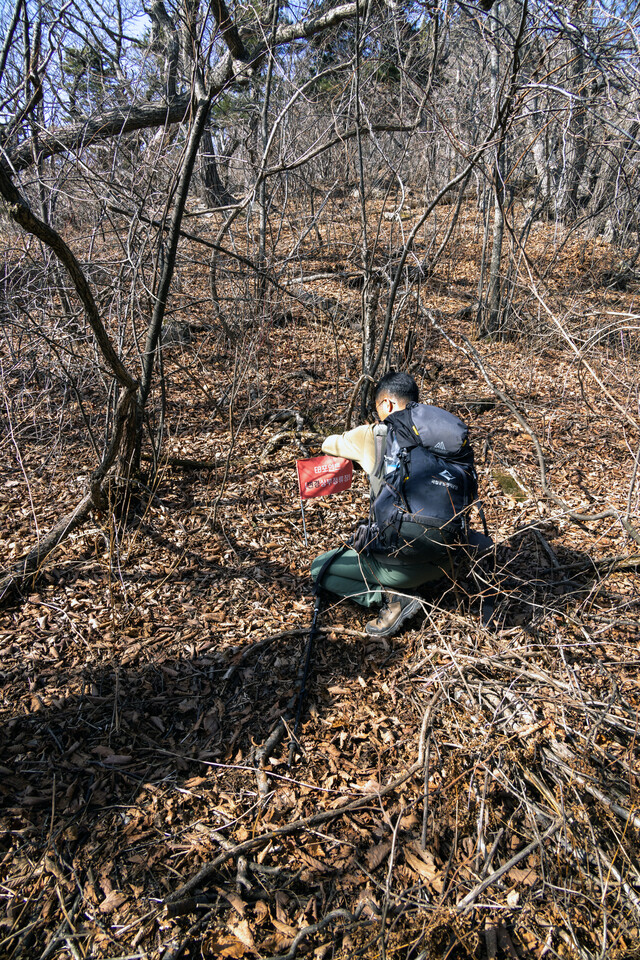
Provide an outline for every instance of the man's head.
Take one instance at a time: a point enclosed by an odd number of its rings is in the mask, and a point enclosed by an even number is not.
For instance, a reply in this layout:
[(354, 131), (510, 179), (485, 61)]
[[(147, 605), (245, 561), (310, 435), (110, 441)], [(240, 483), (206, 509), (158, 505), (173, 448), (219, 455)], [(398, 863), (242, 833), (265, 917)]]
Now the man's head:
[(413, 377), (409, 374), (402, 372), (390, 372), (381, 378), (375, 387), (374, 396), (375, 407), (380, 420), (384, 420), (392, 412), (403, 409), (411, 402), (417, 402), (419, 398), (419, 393), (417, 385)]

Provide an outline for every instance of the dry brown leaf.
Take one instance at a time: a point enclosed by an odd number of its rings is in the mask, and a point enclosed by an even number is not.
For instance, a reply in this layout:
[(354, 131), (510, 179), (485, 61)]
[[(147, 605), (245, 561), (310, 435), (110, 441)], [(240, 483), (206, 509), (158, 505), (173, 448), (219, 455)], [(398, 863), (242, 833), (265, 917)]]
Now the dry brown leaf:
[(389, 841), (384, 841), (369, 849), (365, 856), (368, 868), (371, 870), (375, 869), (387, 859), (392, 847), (392, 842), (388, 840)]
[(423, 851), (418, 843), (413, 843), (403, 848), (404, 857), (408, 866), (429, 882), (436, 892), (441, 892), (443, 885), (440, 876), (441, 871), (437, 868), (433, 855), (428, 851)]
[(379, 793), (381, 787), (380, 782), (372, 778), (362, 784), (357, 784), (358, 788), (363, 794), (372, 793)]
[(373, 919), (379, 915), (379, 904), (372, 888), (368, 886), (360, 893), (357, 902), (358, 907), (362, 907), (362, 916), (368, 919)]
[(116, 890), (112, 890), (101, 903), (98, 910), (102, 913), (110, 913), (117, 909), (125, 903), (127, 899), (125, 894)]
[(246, 909), (246, 905), (240, 896), (233, 892), (227, 891), (220, 887), (216, 887), (217, 892), (226, 899), (238, 914), (241, 918), (245, 916)]
[(403, 830), (410, 830), (415, 827), (419, 826), (421, 822), (420, 818), (413, 812), (408, 814), (401, 818), (401, 826)]
[(109, 765), (124, 765), (130, 763), (132, 759), (132, 755), (124, 754), (121, 755), (117, 754), (111, 754), (103, 757), (103, 763)]
[(528, 886), (531, 886), (537, 882), (540, 877), (535, 869), (514, 867), (509, 872), (507, 876), (513, 881), (517, 883), (522, 883)]
[(304, 851), (300, 851), (299, 854), (300, 859), (304, 861), (308, 866), (312, 867), (315, 871), (323, 874), (328, 872), (330, 868), (323, 862)]
[(222, 937), (217, 935), (210, 939), (206, 939), (203, 945), (206, 951), (206, 956), (218, 957), (243, 958), (247, 953), (252, 952), (247, 946), (234, 937)]
[(279, 920), (276, 918), (272, 918), (272, 923), (276, 930), (287, 938), (291, 940), (295, 938), (299, 931), (294, 927), (289, 924)]
[(235, 937), (247, 948), (251, 951), (255, 953), (255, 946), (254, 939), (247, 920), (234, 921), (230, 921), (228, 924), (229, 928)]
[(241, 897), (236, 894), (228, 892), (230, 893), (225, 893), (226, 898), (239, 915), (241, 917), (245, 917), (246, 906)]
[(257, 855), (256, 859), (259, 864), (262, 864), (269, 854), (272, 846), (272, 842), (270, 840), (266, 847), (263, 848)]
[(269, 915), (269, 909), (267, 903), (264, 901), (260, 900), (255, 903), (254, 908), (256, 916), (256, 924), (261, 925), (266, 920)]
[(410, 867), (426, 879), (431, 880), (437, 875), (437, 871), (435, 868), (435, 864), (431, 865), (426, 863), (408, 849), (404, 849), (404, 854), (405, 860)]

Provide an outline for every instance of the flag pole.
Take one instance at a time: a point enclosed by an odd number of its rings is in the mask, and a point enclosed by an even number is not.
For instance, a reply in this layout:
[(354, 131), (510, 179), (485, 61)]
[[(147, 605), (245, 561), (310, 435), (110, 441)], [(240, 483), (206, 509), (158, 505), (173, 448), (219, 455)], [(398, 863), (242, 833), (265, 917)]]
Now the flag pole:
[(304, 507), (304, 501), (301, 495), (300, 497), (300, 501), (302, 517), (304, 537), (304, 545), (306, 549), (308, 547), (308, 543), (306, 527)]

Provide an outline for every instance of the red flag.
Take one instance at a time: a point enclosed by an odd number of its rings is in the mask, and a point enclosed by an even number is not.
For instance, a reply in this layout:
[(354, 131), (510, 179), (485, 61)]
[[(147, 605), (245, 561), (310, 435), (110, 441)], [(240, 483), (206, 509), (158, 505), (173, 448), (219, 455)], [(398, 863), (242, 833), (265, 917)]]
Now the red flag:
[(331, 456), (319, 456), (314, 458), (296, 461), (301, 500), (324, 496), (350, 488), (352, 483), (353, 465), (351, 461), (343, 458)]

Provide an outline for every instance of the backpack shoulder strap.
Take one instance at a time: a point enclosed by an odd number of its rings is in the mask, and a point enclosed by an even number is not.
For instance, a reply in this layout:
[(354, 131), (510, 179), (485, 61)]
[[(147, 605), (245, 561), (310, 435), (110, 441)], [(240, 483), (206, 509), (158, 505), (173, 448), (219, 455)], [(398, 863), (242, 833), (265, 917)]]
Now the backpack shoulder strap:
[(373, 429), (375, 458), (373, 470), (369, 477), (372, 496), (375, 500), (383, 485), (384, 473), (384, 459), (386, 448), (388, 429), (386, 425), (382, 423), (377, 423)]

